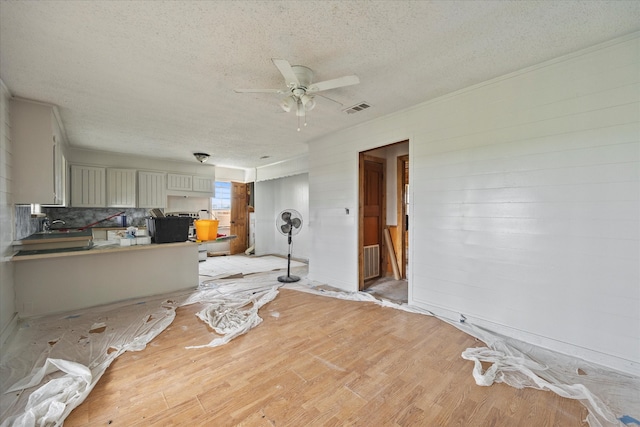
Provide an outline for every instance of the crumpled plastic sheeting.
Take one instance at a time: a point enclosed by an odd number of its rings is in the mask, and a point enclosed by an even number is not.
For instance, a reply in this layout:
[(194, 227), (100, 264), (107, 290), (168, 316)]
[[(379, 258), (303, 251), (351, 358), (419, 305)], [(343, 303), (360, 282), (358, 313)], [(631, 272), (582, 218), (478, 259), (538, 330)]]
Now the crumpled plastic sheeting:
[[(190, 296), (182, 305), (201, 303), (208, 304), (196, 315), (215, 330), (216, 334), (223, 335), (215, 338), (207, 344), (186, 347), (190, 349), (194, 348), (213, 347), (224, 345), (236, 337), (245, 333), (262, 322), (257, 310), (278, 296), (278, 288), (282, 286), (276, 279), (283, 271), (277, 271), (250, 274), (238, 279), (212, 279), (201, 283), (197, 291)], [(291, 268), (292, 272), (298, 271), (305, 272), (306, 267)]]
[[(474, 361), (473, 377), (478, 385), (489, 386), (495, 382), (502, 382), (517, 388), (529, 387), (553, 392), (563, 397), (579, 400), (590, 411), (586, 421), (593, 427), (626, 426), (620, 420), (629, 415), (634, 419), (640, 419), (640, 378), (530, 344), (483, 329), (468, 322), (461, 323), (436, 316), (431, 312), (413, 306), (377, 299), (366, 292), (353, 292), (333, 291), (316, 288), (319, 284), (302, 278), (300, 282), (286, 284), (285, 288), (352, 301), (373, 302), (382, 306), (437, 317), (468, 334), (486, 343), (488, 347), (470, 348), (461, 353), (463, 358)], [(481, 362), (493, 363), (487, 370), (483, 370)]]
[(214, 347), (226, 344), (234, 338), (247, 332), (262, 322), (262, 318), (258, 314), (258, 310), (267, 303), (275, 299), (278, 294), (278, 286), (269, 285), (257, 287), (233, 286), (226, 285), (202, 290), (193, 295), (184, 305), (205, 301), (209, 304), (197, 314), (199, 318), (213, 328), (216, 333), (223, 336), (215, 338), (209, 343), (205, 345), (186, 347), (193, 348)]
[[(83, 402), (114, 359), (126, 351), (139, 351), (144, 349), (148, 343), (170, 325), (175, 317), (175, 308), (196, 303), (235, 304), (234, 309), (244, 317), (244, 332), (239, 329), (219, 329), (226, 335), (203, 346), (221, 345), (260, 323), (261, 319), (243, 314), (245, 305), (253, 302), (253, 307), (247, 310), (257, 313), (257, 309), (277, 296), (277, 276), (282, 275), (282, 271), (247, 276), (236, 281), (230, 280), (201, 284), (198, 290), (181, 292), (121, 302), (60, 315), (55, 315), (31, 319), (22, 322), (0, 361), (0, 382), (2, 389), (0, 396), (0, 427), (17, 426), (59, 427), (72, 410)], [(208, 317), (206, 308), (201, 313), (204, 318)], [(248, 303), (239, 305), (246, 295)], [(278, 257), (278, 266), (283, 261)]]
[(147, 343), (170, 325), (175, 316), (175, 308), (188, 296), (183, 293), (136, 300), (78, 311), (71, 314), (46, 316), (23, 321), (8, 347), (4, 349), (0, 366), (0, 382), (4, 390), (0, 398), (0, 412), (1, 426), (60, 426), (71, 411), (83, 401), (114, 359), (125, 351), (138, 351), (144, 349)]
[(14, 418), (6, 420), (7, 425), (10, 421), (15, 425), (27, 426), (44, 425), (54, 425), (65, 413), (67, 407), (75, 407), (82, 401), (87, 393), (92, 382), (92, 373), (86, 366), (73, 362), (57, 359), (47, 359), (45, 365), (31, 376), (19, 382), (9, 389), (6, 393), (18, 391), (39, 385), (46, 376), (59, 370), (66, 375), (49, 381), (29, 395), (27, 404), (24, 413)]
[[(570, 356), (555, 352), (491, 332), (477, 326), (466, 324), (462, 325), (449, 322), (460, 329), (485, 342), (488, 347), (470, 348), (461, 353), (463, 358), (474, 362), (473, 375), (477, 385), (489, 386), (495, 382), (502, 382), (517, 388), (529, 387), (541, 390), (551, 391), (563, 397), (579, 400), (589, 411), (586, 421), (591, 427), (624, 426), (620, 419), (626, 415), (636, 417), (640, 416), (640, 378), (613, 370)], [(484, 371), (481, 362), (491, 363), (490, 367)]]
[(384, 307), (392, 308), (414, 313), (433, 315), (432, 313), (421, 310), (406, 304), (399, 304), (391, 301), (378, 299), (369, 293), (363, 292), (357, 292), (335, 291), (318, 288), (319, 283), (304, 278), (297, 282), (284, 284), (284, 288), (303, 292), (312, 293), (317, 295), (330, 297), (344, 300), (366, 302), (371, 302)]
[[(68, 375), (63, 371), (49, 372), (45, 366), (48, 359), (72, 360), (89, 370), (91, 374), (90, 384), (77, 394), (77, 399), (67, 402), (59, 419), (51, 422), (42, 418), (29, 425), (59, 426), (71, 410), (82, 402), (109, 365), (118, 355), (127, 350), (140, 350), (173, 321), (176, 307), (209, 302), (219, 308), (201, 311), (199, 316), (226, 335), (211, 341), (230, 339), (237, 325), (251, 324), (245, 311), (257, 310), (277, 295), (273, 285), (281, 271), (249, 275), (237, 280), (206, 281), (195, 292), (155, 301), (126, 302), (117, 307), (110, 305), (101, 312), (94, 309), (61, 318), (49, 317), (23, 323), (14, 340), (23, 344), (17, 348), (10, 348), (10, 354), (4, 354), (0, 363), (0, 380), (3, 387), (12, 384), (27, 386), (40, 370), (44, 369), (44, 379), (36, 385), (17, 393), (3, 394), (0, 398), (0, 416), (4, 420), (2, 427), (13, 425), (13, 420), (24, 413), (29, 396), (44, 382)], [(464, 357), (474, 361), (474, 376), (479, 384), (489, 385), (493, 382), (504, 382), (515, 387), (531, 387), (571, 394), (589, 408), (590, 413), (587, 420), (592, 427), (623, 426), (618, 419), (628, 415), (637, 419), (640, 406), (640, 378), (616, 372), (609, 369), (484, 330), (467, 322), (463, 324), (441, 318), (440, 319), (485, 342), (488, 347), (466, 349)], [(363, 301), (419, 314), (434, 314), (416, 307), (379, 300), (364, 292), (350, 293), (317, 289), (320, 284), (304, 278), (306, 267), (292, 268), (292, 273), (302, 277), (300, 282), (283, 285), (285, 288), (353, 301)], [(229, 311), (225, 318), (222, 301), (235, 306), (236, 313)], [(494, 363), (487, 371), (483, 371), (481, 361)], [(52, 411), (56, 410), (56, 405), (51, 405)], [(83, 388), (81, 379), (78, 388)]]
[[(199, 274), (202, 278), (207, 277), (217, 279), (223, 279), (230, 276), (237, 275), (245, 275), (268, 272), (277, 269), (284, 269), (287, 265), (287, 260), (276, 256), (266, 255), (268, 256), (250, 257), (239, 256), (221, 257), (210, 257), (199, 266)], [(291, 259), (291, 269), (302, 267), (306, 268), (306, 264)], [(278, 275), (282, 275), (281, 271)]]

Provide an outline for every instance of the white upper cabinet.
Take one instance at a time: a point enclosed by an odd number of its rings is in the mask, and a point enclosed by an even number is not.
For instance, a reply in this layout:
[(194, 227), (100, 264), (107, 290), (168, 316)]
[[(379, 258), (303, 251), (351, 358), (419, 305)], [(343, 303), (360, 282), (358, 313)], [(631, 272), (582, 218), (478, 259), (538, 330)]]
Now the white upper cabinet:
[(74, 207), (106, 207), (105, 175), (105, 168), (80, 165), (71, 165), (71, 205)]
[(136, 192), (137, 188), (136, 183), (136, 170), (132, 169), (123, 169), (109, 168), (106, 170), (107, 176), (107, 207), (121, 207), (136, 208)]
[(13, 167), (14, 184), (13, 189), (13, 201), (17, 204), (36, 204), (65, 206), (66, 202), (66, 180), (65, 141), (53, 106), (19, 99), (12, 99), (10, 103)]
[(167, 196), (166, 191), (166, 173), (156, 172), (138, 171), (138, 207), (143, 208), (162, 208), (166, 207)]
[(213, 196), (215, 178), (203, 176), (198, 176), (182, 174), (168, 173), (167, 176), (167, 188), (169, 191), (192, 192), (208, 193)]
[(167, 186), (168, 190), (192, 191), (192, 184), (193, 178), (191, 175), (175, 174), (169, 173), (167, 176)]
[(193, 191), (198, 192), (204, 192), (208, 193), (213, 198), (214, 190), (214, 186), (215, 180), (214, 178), (199, 176), (193, 176)]

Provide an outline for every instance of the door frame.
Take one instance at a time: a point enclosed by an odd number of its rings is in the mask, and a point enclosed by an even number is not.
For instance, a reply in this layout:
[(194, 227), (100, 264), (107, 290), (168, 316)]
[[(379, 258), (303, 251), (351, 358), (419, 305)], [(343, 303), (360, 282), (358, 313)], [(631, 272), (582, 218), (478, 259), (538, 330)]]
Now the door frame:
[[(382, 235), (386, 223), (386, 159), (369, 155), (365, 152), (359, 152), (358, 191), (358, 256), (358, 290), (364, 290), (364, 210), (364, 201), (365, 161), (371, 161), (382, 164), (382, 171), (383, 177), (381, 189), (381, 230), (379, 230)], [(380, 245), (380, 266), (381, 276), (383, 273), (387, 254), (384, 250), (385, 248), (384, 241), (381, 237)]]
[(397, 219), (398, 229), (396, 235), (395, 247), (400, 249), (396, 251), (396, 252), (401, 278), (406, 279), (406, 266), (407, 262), (406, 257), (406, 250), (407, 240), (405, 237), (405, 230), (407, 230), (407, 218), (408, 212), (406, 211), (405, 188), (409, 183), (405, 173), (405, 163), (408, 168), (409, 155), (402, 155), (397, 157), (397, 180), (396, 178), (397, 189), (396, 193), (397, 199), (396, 203), (397, 209)]

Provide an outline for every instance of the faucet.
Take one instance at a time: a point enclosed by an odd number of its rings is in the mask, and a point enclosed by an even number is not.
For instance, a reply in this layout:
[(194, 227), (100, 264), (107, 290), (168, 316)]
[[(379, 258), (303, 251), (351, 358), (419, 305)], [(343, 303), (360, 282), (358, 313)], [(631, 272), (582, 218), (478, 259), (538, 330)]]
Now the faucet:
[(51, 226), (55, 224), (66, 224), (65, 221), (64, 221), (58, 219), (51, 222), (49, 218), (45, 217), (43, 220), (42, 225), (42, 231), (45, 232), (50, 232), (51, 230)]
[(62, 220), (57, 219), (53, 221), (52, 221), (50, 225), (51, 226), (55, 225), (56, 224), (60, 224), (65, 225), (66, 223), (66, 222)]

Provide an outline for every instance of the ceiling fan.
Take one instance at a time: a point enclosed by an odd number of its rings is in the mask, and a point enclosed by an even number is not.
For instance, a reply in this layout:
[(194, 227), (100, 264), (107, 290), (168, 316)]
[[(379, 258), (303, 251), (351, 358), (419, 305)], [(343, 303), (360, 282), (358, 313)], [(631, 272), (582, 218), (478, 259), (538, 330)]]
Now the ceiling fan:
[(359, 79), (356, 75), (345, 76), (338, 78), (315, 83), (312, 82), (313, 76), (313, 72), (309, 67), (298, 65), (292, 65), (287, 61), (283, 59), (271, 59), (285, 79), (286, 89), (236, 89), (235, 92), (240, 93), (268, 93), (287, 94), (287, 96), (280, 101), (280, 106), (285, 112), (289, 112), (295, 108), (296, 114), (298, 118), (298, 131), (300, 131), (300, 117), (304, 118), (304, 124), (306, 127), (306, 112), (312, 110), (315, 105), (314, 95), (322, 91), (357, 84), (359, 83)]

